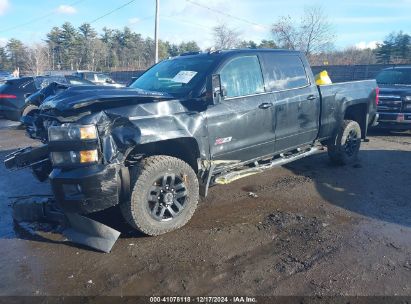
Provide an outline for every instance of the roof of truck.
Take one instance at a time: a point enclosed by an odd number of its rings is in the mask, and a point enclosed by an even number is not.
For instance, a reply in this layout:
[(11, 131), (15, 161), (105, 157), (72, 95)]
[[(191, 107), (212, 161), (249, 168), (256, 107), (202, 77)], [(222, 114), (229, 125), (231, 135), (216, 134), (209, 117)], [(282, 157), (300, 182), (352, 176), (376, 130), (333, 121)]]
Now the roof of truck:
[(264, 49), (239, 49), (217, 50), (212, 50), (208, 52), (192, 52), (184, 53), (176, 57), (200, 56), (220, 55), (239, 54), (253, 53), (260, 52), (258, 53), (265, 52), (286, 53), (295, 54), (299, 54), (302, 52), (294, 50), (278, 49), (266, 49), (262, 48)]

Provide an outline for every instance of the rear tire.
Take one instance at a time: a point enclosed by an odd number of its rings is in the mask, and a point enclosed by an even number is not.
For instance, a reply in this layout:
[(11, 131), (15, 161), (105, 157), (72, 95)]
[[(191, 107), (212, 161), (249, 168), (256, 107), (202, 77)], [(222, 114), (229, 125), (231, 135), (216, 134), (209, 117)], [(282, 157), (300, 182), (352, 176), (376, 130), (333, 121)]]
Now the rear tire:
[(357, 159), (361, 143), (361, 130), (360, 126), (356, 121), (348, 120), (344, 120), (340, 128), (334, 138), (328, 142), (327, 149), (328, 147), (328, 154), (332, 162), (339, 165), (345, 165), (354, 163)]
[(142, 160), (139, 165), (133, 168), (131, 173), (133, 189), (130, 201), (120, 203), (120, 208), (124, 218), (131, 226), (145, 234), (153, 236), (160, 235), (177, 229), (183, 226), (190, 220), (196, 209), (199, 198), (199, 187), (197, 177), (194, 171), (188, 164), (181, 160), (170, 156), (152, 156)]

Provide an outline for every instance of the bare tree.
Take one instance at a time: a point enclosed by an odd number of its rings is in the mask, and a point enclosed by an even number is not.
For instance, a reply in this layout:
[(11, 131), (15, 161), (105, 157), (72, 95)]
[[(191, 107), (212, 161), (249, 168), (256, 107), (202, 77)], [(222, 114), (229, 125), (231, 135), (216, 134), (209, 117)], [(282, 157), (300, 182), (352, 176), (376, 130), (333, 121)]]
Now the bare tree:
[(49, 68), (48, 59), (48, 50), (46, 46), (42, 44), (37, 43), (30, 46), (32, 47), (27, 47), (25, 55), (25, 70), (31, 73), (31, 74), (38, 75), (42, 74), (45, 70)]
[(277, 44), (284, 48), (303, 51), (307, 55), (330, 50), (333, 44), (335, 37), (334, 31), (331, 24), (320, 6), (312, 6), (306, 8), (302, 17), (299, 23), (294, 21), (290, 16), (280, 17), (278, 21), (273, 25), (272, 32), (276, 40)]
[(240, 32), (227, 26), (227, 25), (222, 23), (218, 25), (213, 28), (214, 42), (215, 43), (214, 47), (217, 49), (232, 49), (237, 47), (240, 43)]
[(317, 66), (324, 65), (362, 65), (377, 64), (377, 59), (374, 50), (370, 49), (361, 49), (354, 47), (348, 47), (347, 49), (330, 52), (326, 52), (318, 53), (311, 55), (309, 59), (311, 65)]

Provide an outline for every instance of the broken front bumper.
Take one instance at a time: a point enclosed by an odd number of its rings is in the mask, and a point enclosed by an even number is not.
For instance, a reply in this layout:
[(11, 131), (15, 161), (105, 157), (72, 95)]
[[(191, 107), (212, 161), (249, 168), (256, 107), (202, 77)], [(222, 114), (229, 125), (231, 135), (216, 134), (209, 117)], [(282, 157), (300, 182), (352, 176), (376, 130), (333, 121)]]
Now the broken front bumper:
[(119, 170), (117, 165), (94, 165), (92, 166), (79, 168), (70, 170), (54, 169), (49, 176), (53, 192), (58, 203), (64, 211), (69, 212), (84, 214), (100, 211), (108, 208), (117, 205), (119, 201), (119, 193), (120, 185)]
[(118, 204), (121, 185), (119, 173), (120, 166), (115, 164), (105, 165), (101, 164), (75, 168), (71, 169), (62, 169), (52, 168), (49, 159), (49, 149), (47, 145), (36, 148), (26, 148), (18, 150), (7, 156), (4, 162), (7, 169), (16, 170), (31, 167), (36, 176), (42, 181), (49, 177), (53, 192), (57, 202), (64, 211), (82, 214), (87, 214), (103, 210)]

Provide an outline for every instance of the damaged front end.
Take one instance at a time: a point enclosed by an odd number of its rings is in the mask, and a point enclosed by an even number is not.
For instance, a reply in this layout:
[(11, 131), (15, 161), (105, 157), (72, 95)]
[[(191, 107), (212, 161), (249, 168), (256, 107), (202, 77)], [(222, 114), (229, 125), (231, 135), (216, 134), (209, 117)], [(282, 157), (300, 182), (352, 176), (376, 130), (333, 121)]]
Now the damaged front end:
[[(36, 119), (36, 128), (27, 128), (30, 137), (35, 137), (44, 143), (40, 146), (20, 149), (6, 156), (4, 162), (6, 168), (12, 171), (26, 168), (30, 168), (37, 179), (43, 182), (49, 178), (54, 198), (46, 202), (42, 201), (18, 202), (13, 203), (13, 217), (16, 222), (41, 222), (45, 221), (55, 222), (54, 214), (59, 214), (60, 224), (65, 227), (63, 234), (72, 242), (82, 244), (104, 252), (109, 252), (120, 234), (119, 232), (103, 224), (81, 215), (93, 213), (119, 204), (120, 186), (120, 163), (108, 163), (103, 160), (104, 156), (101, 150), (101, 144), (96, 125), (82, 125), (75, 123), (59, 123), (52, 119), (47, 119), (39, 115)], [(34, 129), (35, 133), (31, 133)]]
[[(198, 109), (205, 107), (202, 101), (190, 101), (175, 99), (166, 94), (124, 89), (118, 90), (90, 91), (79, 88), (70, 88), (62, 93), (46, 101), (33, 116), (23, 118), (28, 136), (42, 142), (43, 146), (21, 149), (7, 156), (5, 164), (8, 169), (14, 170), (30, 167), (38, 179), (42, 181), (49, 179), (53, 191), (55, 204), (66, 216), (76, 214), (83, 217), (96, 212), (104, 210), (130, 200), (133, 168), (147, 155), (159, 155), (165, 152), (173, 156), (183, 152), (182, 156), (194, 169), (199, 163), (199, 159), (206, 158), (207, 139), (205, 129), (204, 118)], [(81, 230), (84, 235), (87, 220), (82, 219)], [(90, 237), (94, 239), (95, 229), (90, 224)], [(203, 168), (198, 165), (198, 175), (203, 176)], [(211, 176), (206, 176), (205, 181), (209, 184)]]

